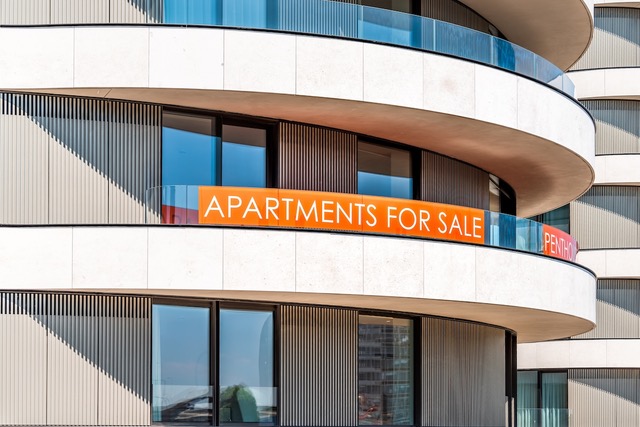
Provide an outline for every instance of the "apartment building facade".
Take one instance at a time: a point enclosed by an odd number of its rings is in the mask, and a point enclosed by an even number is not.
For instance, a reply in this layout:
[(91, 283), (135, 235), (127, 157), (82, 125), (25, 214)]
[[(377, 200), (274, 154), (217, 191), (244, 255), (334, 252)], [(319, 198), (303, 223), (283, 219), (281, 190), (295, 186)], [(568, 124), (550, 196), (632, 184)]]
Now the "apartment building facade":
[(576, 263), (577, 241), (561, 229), (527, 219), (571, 202), (587, 191), (594, 180), (594, 120), (575, 97), (573, 84), (564, 72), (585, 52), (593, 32), (593, 7), (586, 0), (522, 2), (503, 1), (151, 0), (0, 0), (0, 425), (216, 425), (323, 426), (390, 425), (491, 427), (516, 425), (517, 343), (547, 341), (590, 332), (596, 318), (596, 280), (592, 271)]

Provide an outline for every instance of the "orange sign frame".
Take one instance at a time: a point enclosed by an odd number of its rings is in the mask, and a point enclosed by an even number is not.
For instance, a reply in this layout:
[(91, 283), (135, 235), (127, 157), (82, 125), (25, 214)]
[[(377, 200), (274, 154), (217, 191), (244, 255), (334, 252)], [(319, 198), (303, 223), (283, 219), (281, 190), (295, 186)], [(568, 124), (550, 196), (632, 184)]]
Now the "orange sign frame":
[(200, 224), (278, 227), (335, 230), (410, 236), (484, 244), (485, 238), (484, 210), (428, 202), (362, 195), (292, 190), (200, 186), (199, 191), (199, 204), (198, 215)]

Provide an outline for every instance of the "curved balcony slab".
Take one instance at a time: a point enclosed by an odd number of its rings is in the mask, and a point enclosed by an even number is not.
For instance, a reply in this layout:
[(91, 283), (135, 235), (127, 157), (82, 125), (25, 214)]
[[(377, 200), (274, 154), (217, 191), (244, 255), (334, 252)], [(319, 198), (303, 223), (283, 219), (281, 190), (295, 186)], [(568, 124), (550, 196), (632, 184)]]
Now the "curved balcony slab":
[(576, 71), (568, 73), (576, 88), (575, 94), (577, 99), (583, 100), (592, 99), (619, 99), (640, 100), (640, 68), (614, 68), (610, 69), (605, 69)]
[(640, 258), (640, 249), (601, 249), (599, 250), (587, 250), (579, 251), (577, 255), (577, 262), (593, 271), (599, 279), (612, 278), (640, 278), (640, 263), (637, 262)]
[(200, 227), (144, 226), (129, 227), (109, 226), (62, 226), (58, 227), (0, 227), (0, 274), (7, 289), (51, 289), (181, 296), (202, 296), (256, 301), (291, 302), (401, 311), (477, 321), (515, 330), (521, 342), (553, 339), (585, 332), (593, 327), (595, 318), (595, 277), (588, 271), (570, 263), (520, 252), (469, 245), (401, 238), (309, 232)]
[(594, 368), (640, 368), (640, 359), (638, 355), (640, 351), (640, 339), (615, 339), (581, 340), (568, 340), (553, 342), (549, 342), (522, 344), (518, 346), (518, 369), (561, 369)]
[[(569, 1), (539, 0), (535, 2), (502, 0), (489, 1), (481, 0), (460, 0), (460, 2), (470, 7), (496, 26), (505, 35), (507, 39), (540, 55), (554, 63), (562, 69), (567, 69), (580, 58), (590, 43), (593, 29), (593, 0), (573, 0)], [(514, 17), (524, 17), (518, 20)]]
[(620, 154), (618, 155), (602, 155), (596, 156), (595, 161), (596, 180), (594, 184), (599, 185), (640, 185), (640, 154)]
[(518, 215), (524, 217), (553, 209), (575, 199), (587, 190), (593, 181), (594, 125), (589, 114), (573, 100), (546, 86), (508, 72), (459, 59), (399, 48), (360, 42), (298, 35), (209, 28), (123, 27), (71, 27), (67, 28), (0, 28), (0, 89), (130, 100), (223, 111), (295, 121), (346, 130), (424, 148), (470, 163), (498, 176), (513, 187), (518, 197)]

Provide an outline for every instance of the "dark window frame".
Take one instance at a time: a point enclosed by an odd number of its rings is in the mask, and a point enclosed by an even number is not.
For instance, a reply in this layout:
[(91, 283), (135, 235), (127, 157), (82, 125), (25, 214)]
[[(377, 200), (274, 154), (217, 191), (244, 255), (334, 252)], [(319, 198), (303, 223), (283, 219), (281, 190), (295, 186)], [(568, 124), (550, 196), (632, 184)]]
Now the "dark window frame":
[[(280, 421), (280, 404), (281, 400), (279, 379), (280, 375), (280, 330), (279, 326), (280, 314), (279, 305), (270, 303), (255, 303), (251, 302), (207, 299), (160, 297), (151, 297), (151, 311), (154, 305), (209, 308), (209, 386), (212, 390), (212, 396), (210, 400), (212, 411), (209, 422), (193, 423), (194, 425), (207, 426), (220, 426), (219, 413), (219, 340), (220, 336), (219, 329), (219, 313), (221, 308), (239, 310), (272, 312), (274, 326), (273, 331), (273, 387), (277, 389), (276, 413), (274, 423), (224, 423), (224, 426), (278, 426)], [(153, 316), (151, 315), (149, 320), (150, 324), (149, 345), (150, 351), (148, 372), (151, 382), (153, 377)], [(160, 426), (186, 426), (191, 424), (176, 422), (159, 422), (153, 421), (153, 404), (149, 408), (151, 425)], [(151, 399), (153, 403), (153, 388), (150, 388)]]

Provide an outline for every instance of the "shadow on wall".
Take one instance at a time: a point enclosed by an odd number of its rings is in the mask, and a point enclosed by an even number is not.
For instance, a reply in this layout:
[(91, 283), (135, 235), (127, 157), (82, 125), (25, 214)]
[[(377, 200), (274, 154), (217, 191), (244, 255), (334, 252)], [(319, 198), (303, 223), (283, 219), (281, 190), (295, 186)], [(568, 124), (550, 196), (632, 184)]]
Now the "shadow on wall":
[[(93, 295), (0, 293), (0, 322), (3, 314), (21, 314), (29, 316), (45, 328), (49, 337), (53, 336), (68, 346), (72, 351), (62, 354), (46, 354), (48, 369), (60, 372), (48, 372), (55, 378), (65, 378), (65, 388), (86, 387), (86, 385), (74, 384), (72, 378), (86, 378), (74, 375), (75, 369), (81, 369), (77, 364), (75, 353), (144, 401), (150, 403), (150, 321), (151, 303), (149, 298)], [(33, 337), (24, 336), (23, 340), (33, 340)], [(5, 347), (4, 343), (0, 343), (0, 348)], [(52, 352), (49, 345), (47, 351)]]
[(569, 371), (569, 405), (572, 410), (572, 425), (588, 426), (595, 425), (623, 426), (640, 424), (640, 393), (638, 389), (640, 385), (640, 370), (636, 369), (576, 369)]
[[(161, 179), (161, 108), (157, 106), (95, 99), (68, 98), (36, 95), (0, 94), (0, 119), (11, 137), (0, 142), (4, 146), (30, 146), (33, 150), (43, 154), (48, 169), (34, 172), (28, 168), (11, 168), (17, 176), (12, 182), (23, 183), (44, 177), (32, 178), (35, 173), (46, 174), (47, 191), (31, 192), (28, 197), (49, 199), (37, 204), (48, 211), (40, 214), (51, 223), (129, 223), (142, 222), (146, 189), (160, 185)], [(28, 166), (34, 156), (26, 150), (6, 150), (16, 158), (4, 160), (10, 164)], [(21, 116), (33, 121), (38, 128), (29, 128), (20, 121)]]

